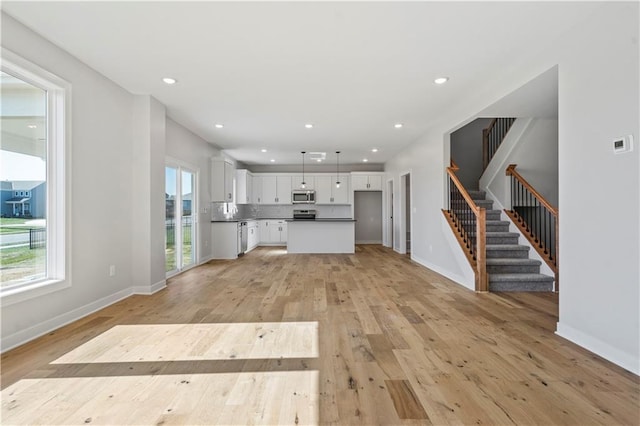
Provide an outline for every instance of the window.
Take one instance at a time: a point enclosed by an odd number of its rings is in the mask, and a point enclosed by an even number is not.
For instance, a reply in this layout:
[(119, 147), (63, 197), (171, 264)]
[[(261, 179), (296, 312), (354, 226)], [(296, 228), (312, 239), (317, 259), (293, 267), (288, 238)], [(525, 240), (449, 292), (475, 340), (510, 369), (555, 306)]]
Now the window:
[[(69, 201), (66, 176), (68, 167), (67, 156), (70, 141), (65, 131), (68, 126), (70, 84), (7, 50), (2, 48), (2, 64), (0, 72), (1, 105), (0, 179), (2, 187), (0, 249), (0, 299), (4, 306), (71, 286), (69, 263), (69, 223), (67, 219), (67, 208)], [(38, 184), (37, 197), (25, 199), (32, 191), (16, 190), (15, 185)]]

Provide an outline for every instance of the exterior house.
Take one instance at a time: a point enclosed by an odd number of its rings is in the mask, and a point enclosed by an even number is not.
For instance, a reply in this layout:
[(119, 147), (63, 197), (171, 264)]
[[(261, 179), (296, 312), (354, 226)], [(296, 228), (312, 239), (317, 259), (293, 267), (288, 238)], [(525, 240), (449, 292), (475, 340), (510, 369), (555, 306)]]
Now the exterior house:
[(44, 218), (46, 213), (46, 183), (42, 181), (3, 181), (1, 184), (0, 194), (1, 212), (2, 217), (16, 217), (39, 218)]
[[(469, 96), (465, 101), (442, 110), (423, 134), (384, 164), (385, 190), (399, 195), (401, 178), (411, 171), (411, 259), (458, 282), (463, 274), (458, 247), (452, 244), (442, 213), (450, 133), (490, 111), (496, 116), (508, 116), (509, 112), (491, 110), (491, 106), (549, 69), (558, 66), (558, 202), (561, 213), (560, 258), (562, 277), (557, 334), (623, 367), (640, 375), (640, 211), (638, 138), (639, 132), (638, 2), (603, 2), (564, 29), (554, 42), (520, 54), (508, 69), (499, 69), (492, 78), (465, 89)], [(2, 16), (2, 47), (69, 81), (73, 88), (73, 159), (69, 172), (72, 201), (68, 211), (74, 239), (68, 248), (70, 282), (62, 292), (21, 299), (2, 308), (2, 346), (7, 350), (134, 293), (151, 294), (165, 287), (164, 250), (165, 191), (164, 182), (165, 155), (196, 165), (206, 177), (210, 158), (222, 152), (169, 114), (166, 106), (151, 95), (133, 94), (4, 12)], [(30, 211), (37, 216), (37, 186), (16, 190), (32, 192), (28, 197), (3, 183), (2, 213), (10, 205), (9, 215), (23, 208), (30, 197)], [(636, 149), (621, 156), (613, 152), (612, 142), (623, 134), (635, 136)], [(210, 260), (211, 233), (202, 228), (196, 232), (201, 247), (209, 247), (199, 254), (198, 263)], [(201, 205), (210, 189), (208, 179), (202, 179), (196, 204)], [(130, 204), (115, 221), (113, 204), (118, 199)], [(105, 264), (117, 265), (118, 276), (104, 274)], [(403, 211), (399, 197), (393, 197), (393, 211)], [(385, 245), (396, 248), (396, 243), (385, 236)], [(401, 231), (393, 222), (394, 237)], [(579, 1), (565, 7), (582, 7)]]

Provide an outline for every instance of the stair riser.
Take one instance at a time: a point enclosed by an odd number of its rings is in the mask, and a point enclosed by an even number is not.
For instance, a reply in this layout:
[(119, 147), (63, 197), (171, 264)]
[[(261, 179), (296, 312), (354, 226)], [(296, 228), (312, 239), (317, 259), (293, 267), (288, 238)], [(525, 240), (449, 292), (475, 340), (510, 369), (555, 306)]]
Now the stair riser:
[(491, 250), (487, 249), (486, 254), (486, 258), (513, 258), (524, 259), (528, 258), (528, 251), (524, 250)]
[[(498, 210), (487, 210), (486, 213), (486, 220), (491, 221), (496, 221), (501, 220), (501, 212)], [(453, 208), (452, 210), (458, 217), (462, 217), (465, 212), (465, 211), (459, 209)]]
[(509, 237), (493, 237), (489, 235), (487, 235), (486, 240), (486, 244), (495, 245), (505, 244), (509, 245), (513, 245), (518, 244), (518, 238), (517, 236)]
[(530, 292), (549, 292), (553, 291), (553, 282), (522, 282), (519, 281), (515, 282), (503, 282), (493, 283), (489, 282), (489, 291), (494, 292), (523, 291)]
[[(486, 226), (486, 232), (509, 232), (509, 224), (507, 223), (503, 224), (497, 223), (498, 224), (487, 223)], [(472, 224), (465, 221), (462, 221), (462, 225), (466, 228), (467, 226)]]
[(540, 265), (487, 265), (486, 269), (488, 274), (495, 273), (503, 274), (522, 273), (540, 273)]

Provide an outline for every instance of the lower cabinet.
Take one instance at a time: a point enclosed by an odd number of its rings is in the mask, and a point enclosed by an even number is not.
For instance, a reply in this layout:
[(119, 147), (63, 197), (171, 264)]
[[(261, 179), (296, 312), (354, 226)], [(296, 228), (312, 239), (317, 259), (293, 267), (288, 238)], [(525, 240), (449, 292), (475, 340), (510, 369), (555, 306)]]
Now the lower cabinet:
[(247, 244), (247, 252), (259, 245), (260, 239), (259, 226), (257, 221), (249, 221), (247, 228), (248, 235)]
[(260, 243), (267, 245), (286, 245), (287, 239), (287, 222), (284, 220), (259, 220), (259, 229)]
[(239, 249), (239, 226), (238, 222), (215, 222), (211, 224), (212, 234), (212, 258), (217, 259), (234, 259), (238, 257)]

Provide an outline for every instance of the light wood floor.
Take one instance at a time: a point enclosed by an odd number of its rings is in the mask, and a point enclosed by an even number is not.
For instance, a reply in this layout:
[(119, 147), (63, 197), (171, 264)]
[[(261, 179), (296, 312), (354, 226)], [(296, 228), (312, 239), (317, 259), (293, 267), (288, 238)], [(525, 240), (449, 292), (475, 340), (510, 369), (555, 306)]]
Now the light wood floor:
[(258, 248), (236, 261), (213, 261), (169, 280), (168, 288), (154, 295), (132, 297), (2, 355), (2, 424), (353, 424), (414, 425), (441, 424), (636, 425), (640, 423), (640, 386), (638, 377), (555, 335), (558, 305), (556, 294), (475, 294), (381, 246), (358, 246), (356, 255), (286, 255), (282, 248)]

